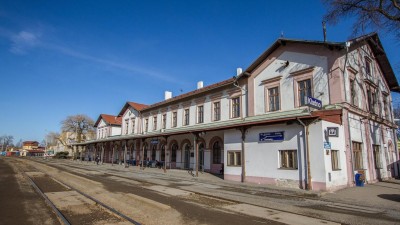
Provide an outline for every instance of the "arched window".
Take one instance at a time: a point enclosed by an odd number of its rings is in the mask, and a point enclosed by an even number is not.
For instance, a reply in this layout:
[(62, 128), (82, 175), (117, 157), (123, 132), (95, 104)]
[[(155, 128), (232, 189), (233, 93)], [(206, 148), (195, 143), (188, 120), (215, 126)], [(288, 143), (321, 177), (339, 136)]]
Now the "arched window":
[(215, 141), (217, 142), (214, 142), (213, 146), (212, 150), (213, 148), (213, 163), (216, 164), (220, 164), (221, 162), (221, 146), (220, 141)]
[(165, 145), (162, 145), (161, 150), (161, 161), (165, 161)]
[(156, 160), (156, 147), (158, 146), (154, 145), (153, 144), (151, 156), (151, 160)]
[(147, 150), (148, 147), (146, 142), (143, 147), (144, 151), (144, 155), (143, 159), (146, 160), (147, 160), (147, 152), (148, 148)]
[(178, 146), (175, 144), (173, 144), (171, 148), (171, 162), (176, 162), (176, 151), (178, 150)]

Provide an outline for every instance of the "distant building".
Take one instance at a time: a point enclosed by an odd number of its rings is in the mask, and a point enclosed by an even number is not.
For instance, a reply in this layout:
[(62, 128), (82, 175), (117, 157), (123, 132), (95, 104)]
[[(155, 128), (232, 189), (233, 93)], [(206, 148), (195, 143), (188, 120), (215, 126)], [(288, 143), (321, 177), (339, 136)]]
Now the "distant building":
[(39, 146), (39, 142), (35, 141), (24, 141), (22, 147), (23, 150), (33, 150), (38, 148)]

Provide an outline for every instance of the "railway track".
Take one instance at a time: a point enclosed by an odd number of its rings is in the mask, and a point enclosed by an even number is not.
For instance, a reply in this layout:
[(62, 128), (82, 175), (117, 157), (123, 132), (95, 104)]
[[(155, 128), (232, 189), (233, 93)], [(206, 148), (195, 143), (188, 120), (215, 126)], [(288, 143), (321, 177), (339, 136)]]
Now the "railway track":
[(24, 175), (35, 189), (38, 194), (44, 198), (46, 202), (52, 209), (57, 216), (61, 224), (67, 225), (80, 224), (120, 224), (118, 225), (131, 224), (140, 225), (140, 223), (93, 197), (82, 192), (48, 175), (44, 172), (36, 169), (36, 171), (23, 171)]

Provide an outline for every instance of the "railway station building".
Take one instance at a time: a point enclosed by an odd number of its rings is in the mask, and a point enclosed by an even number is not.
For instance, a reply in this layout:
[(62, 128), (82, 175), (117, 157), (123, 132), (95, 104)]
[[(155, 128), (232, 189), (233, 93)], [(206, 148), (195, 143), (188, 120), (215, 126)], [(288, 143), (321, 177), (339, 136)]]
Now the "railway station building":
[(361, 172), (367, 183), (399, 176), (399, 154), (396, 143), (396, 126), (394, 122), (391, 92), (400, 92), (398, 82), (377, 34), (373, 33), (343, 42), (314, 41), (279, 38), (246, 69), (237, 69), (236, 76), (204, 87), (203, 82), (198, 82), (196, 90), (176, 96), (167, 91), (163, 101), (148, 105), (128, 101), (116, 115), (101, 114), (96, 122), (97, 139), (74, 145), (76, 151), (91, 159), (100, 156), (102, 163), (120, 163), (148, 161), (159, 161), (165, 169), (190, 169), (195, 175), (202, 171), (222, 175), (225, 180), (275, 185), (312, 190), (335, 190), (354, 185), (356, 174)]

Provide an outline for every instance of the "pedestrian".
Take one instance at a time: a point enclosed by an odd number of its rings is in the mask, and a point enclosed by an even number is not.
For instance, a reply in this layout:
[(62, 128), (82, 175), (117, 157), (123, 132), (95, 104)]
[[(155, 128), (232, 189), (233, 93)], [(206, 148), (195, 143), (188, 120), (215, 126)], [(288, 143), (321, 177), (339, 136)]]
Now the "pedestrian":
[(98, 166), (100, 159), (100, 158), (98, 155), (96, 158), (96, 162)]

